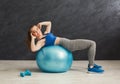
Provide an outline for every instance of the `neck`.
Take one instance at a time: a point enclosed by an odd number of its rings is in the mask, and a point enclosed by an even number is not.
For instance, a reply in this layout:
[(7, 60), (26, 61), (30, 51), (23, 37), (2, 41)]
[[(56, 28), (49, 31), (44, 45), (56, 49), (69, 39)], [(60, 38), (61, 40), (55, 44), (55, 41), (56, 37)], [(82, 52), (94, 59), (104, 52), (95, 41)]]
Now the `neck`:
[(42, 37), (37, 37), (37, 40), (40, 40), (41, 38)]

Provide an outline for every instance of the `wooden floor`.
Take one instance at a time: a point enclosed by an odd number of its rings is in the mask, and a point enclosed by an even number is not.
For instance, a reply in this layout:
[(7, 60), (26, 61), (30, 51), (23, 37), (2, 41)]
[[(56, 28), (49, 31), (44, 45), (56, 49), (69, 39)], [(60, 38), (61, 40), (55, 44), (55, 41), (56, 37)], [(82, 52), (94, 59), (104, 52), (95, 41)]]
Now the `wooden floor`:
[[(5, 61), (6, 60), (0, 60), (0, 84), (120, 84), (120, 60), (114, 61), (115, 60), (111, 61), (104, 60), (102, 61), (96, 61), (96, 63), (102, 65), (105, 71), (103, 74), (88, 74), (87, 71), (87, 61), (74, 61), (71, 68), (68, 72), (62, 73), (46, 73), (40, 72), (37, 66), (35, 61), (28, 61), (26, 60), (22, 61), (18, 60), (18, 61), (9, 60)], [(31, 70), (32, 74), (32, 76), (20, 77), (19, 73), (25, 70), (26, 69), (27, 69)]]

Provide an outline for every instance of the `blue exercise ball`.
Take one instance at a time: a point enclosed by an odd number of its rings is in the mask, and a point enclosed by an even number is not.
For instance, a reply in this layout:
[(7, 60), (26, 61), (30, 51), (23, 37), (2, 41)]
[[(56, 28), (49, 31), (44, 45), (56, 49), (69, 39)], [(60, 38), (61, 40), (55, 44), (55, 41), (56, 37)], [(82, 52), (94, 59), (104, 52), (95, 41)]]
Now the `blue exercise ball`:
[(38, 66), (41, 71), (48, 72), (53, 72), (54, 74), (54, 72), (58, 73), (61, 72), (65, 72), (69, 70), (72, 64), (73, 58), (72, 53), (68, 50), (62, 47), (62, 46), (57, 45), (55, 46), (50, 46), (44, 47), (38, 51), (37, 55), (36, 56), (36, 61)]

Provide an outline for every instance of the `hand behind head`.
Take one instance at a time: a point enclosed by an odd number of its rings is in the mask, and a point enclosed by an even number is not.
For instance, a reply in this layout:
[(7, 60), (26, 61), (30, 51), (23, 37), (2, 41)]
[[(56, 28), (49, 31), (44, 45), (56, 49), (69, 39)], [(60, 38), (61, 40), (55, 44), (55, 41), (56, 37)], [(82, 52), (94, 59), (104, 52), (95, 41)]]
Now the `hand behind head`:
[(35, 39), (37, 37), (31, 33), (31, 37)]

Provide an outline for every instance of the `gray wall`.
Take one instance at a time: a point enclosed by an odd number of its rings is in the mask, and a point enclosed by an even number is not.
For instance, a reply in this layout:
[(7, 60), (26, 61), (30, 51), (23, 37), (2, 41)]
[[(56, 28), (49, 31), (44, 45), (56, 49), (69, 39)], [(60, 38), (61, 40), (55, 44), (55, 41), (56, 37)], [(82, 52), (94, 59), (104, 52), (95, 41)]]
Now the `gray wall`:
[[(31, 53), (27, 48), (25, 43), (25, 39), (27, 34), (28, 29), (31, 25), (36, 24), (41, 21), (49, 20), (52, 21), (52, 31), (55, 35), (72, 39), (78, 39), (76, 38), (83, 39), (90, 39), (96, 41), (97, 45), (96, 59), (102, 59), (106, 60), (111, 59), (120, 59), (120, 0), (0, 0), (0, 59), (7, 59), (5, 60), (12, 59), (35, 59), (35, 53)], [(78, 51), (74, 52), (73, 51), (74, 59), (87, 59), (87, 50), (82, 50), (84, 51)]]

